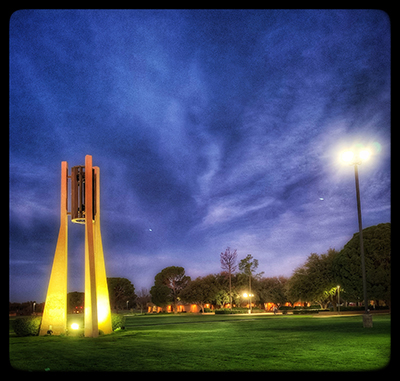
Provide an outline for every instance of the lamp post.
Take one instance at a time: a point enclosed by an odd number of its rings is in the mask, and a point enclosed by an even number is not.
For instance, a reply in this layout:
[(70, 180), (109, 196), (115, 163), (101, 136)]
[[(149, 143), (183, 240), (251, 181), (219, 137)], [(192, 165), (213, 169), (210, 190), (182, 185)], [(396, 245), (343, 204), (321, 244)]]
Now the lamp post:
[(243, 295), (246, 299), (248, 296), (249, 300), (249, 308), (248, 312), (250, 315), (252, 310), (251, 303), (251, 297), (254, 296), (252, 293), (246, 294), (248, 293), (244, 293)]
[(364, 149), (355, 152), (351, 151), (347, 151), (343, 153), (341, 157), (344, 162), (350, 165), (354, 165), (355, 175), (356, 196), (357, 200), (358, 221), (360, 242), (361, 261), (363, 288), (364, 305), (365, 309), (363, 317), (363, 324), (364, 328), (368, 327), (372, 327), (372, 317), (369, 313), (368, 306), (368, 301), (367, 292), (365, 262), (363, 241), (362, 228), (362, 221), (361, 210), (360, 195), (359, 182), (358, 167), (361, 163), (369, 158), (371, 154), (369, 150)]
[(337, 286), (338, 294), (338, 314), (340, 314), (340, 285)]

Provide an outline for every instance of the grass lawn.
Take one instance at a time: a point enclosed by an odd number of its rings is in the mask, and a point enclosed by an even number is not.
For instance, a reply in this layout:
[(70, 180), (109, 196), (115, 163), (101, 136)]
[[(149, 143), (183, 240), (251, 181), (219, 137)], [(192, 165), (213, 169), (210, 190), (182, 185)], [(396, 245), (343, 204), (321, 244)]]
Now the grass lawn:
[(390, 356), (390, 315), (373, 315), (373, 329), (363, 329), (361, 316), (324, 317), (303, 316), (243, 315), (187, 315), (127, 316), (126, 329), (94, 339), (81, 337), (18, 337), (10, 331), (10, 363), (15, 369), (37, 371), (236, 371), (338, 371), (371, 370), (382, 368), (388, 364)]

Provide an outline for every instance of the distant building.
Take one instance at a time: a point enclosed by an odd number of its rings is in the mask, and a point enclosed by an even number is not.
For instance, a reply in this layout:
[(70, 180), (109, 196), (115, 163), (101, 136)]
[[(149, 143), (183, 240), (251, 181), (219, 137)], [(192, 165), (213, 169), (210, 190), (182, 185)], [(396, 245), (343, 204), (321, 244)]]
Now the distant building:
[[(149, 302), (151, 303), (147, 303), (147, 312), (150, 313), (158, 313), (163, 312), (172, 313), (174, 312), (173, 308), (175, 307), (171, 304), (169, 304), (163, 307), (157, 306), (153, 303)], [(199, 313), (201, 310), (197, 304), (183, 303), (179, 302), (177, 306), (177, 312), (181, 313), (184, 312)], [(212, 308), (214, 307), (210, 304), (206, 304), (205, 303), (204, 308)]]

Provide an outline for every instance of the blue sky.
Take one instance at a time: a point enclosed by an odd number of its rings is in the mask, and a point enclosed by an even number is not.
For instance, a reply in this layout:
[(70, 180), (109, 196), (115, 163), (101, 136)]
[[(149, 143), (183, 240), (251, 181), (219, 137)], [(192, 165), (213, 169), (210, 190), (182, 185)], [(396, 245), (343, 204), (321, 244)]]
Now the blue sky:
[[(86, 154), (93, 155), (93, 164), (101, 168), (102, 235), (108, 276), (129, 278), (137, 289), (152, 286), (155, 274), (167, 266), (182, 266), (192, 278), (220, 271), (219, 255), (227, 246), (237, 249), (239, 260), (250, 253), (259, 260), (259, 269), (267, 276), (288, 275), (313, 252), (324, 253), (330, 246), (340, 250), (358, 229), (353, 169), (340, 163), (339, 154), (343, 149), (359, 144), (372, 149), (373, 157), (360, 167), (360, 185), (364, 227), (390, 221), (390, 19), (386, 13), (376, 10), (24, 10), (13, 13), (10, 20), (10, 125), (9, 129), (10, 227), (10, 301), (44, 301), (59, 229), (60, 164), (64, 159), (71, 166), (82, 165)], [(84, 287), (84, 232), (82, 226), (69, 223), (69, 291), (82, 291)]]

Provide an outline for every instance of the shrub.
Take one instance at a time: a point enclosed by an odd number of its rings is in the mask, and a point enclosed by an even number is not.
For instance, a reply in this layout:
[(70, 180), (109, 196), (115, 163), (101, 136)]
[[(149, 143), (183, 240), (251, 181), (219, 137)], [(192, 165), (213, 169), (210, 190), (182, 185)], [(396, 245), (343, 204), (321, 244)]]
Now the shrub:
[(318, 315), (319, 311), (320, 310), (312, 309), (298, 309), (296, 310), (297, 309), (293, 310), (293, 314), (295, 315), (300, 314), (312, 314), (317, 313)]
[(116, 313), (112, 313), (111, 316), (112, 326), (112, 330), (114, 331), (117, 329), (124, 329), (125, 324), (125, 320), (126, 320), (125, 316)]
[(36, 336), (40, 333), (39, 332), (41, 321), (41, 317), (32, 316), (30, 317), (18, 318), (13, 321), (13, 329), (17, 336)]
[(237, 308), (233, 308), (232, 311), (228, 308), (217, 309), (215, 310), (215, 314), (237, 314), (248, 313), (248, 309), (244, 308), (240, 308), (236, 307)]
[(216, 309), (215, 312), (215, 314), (229, 314), (234, 313), (229, 309)]

